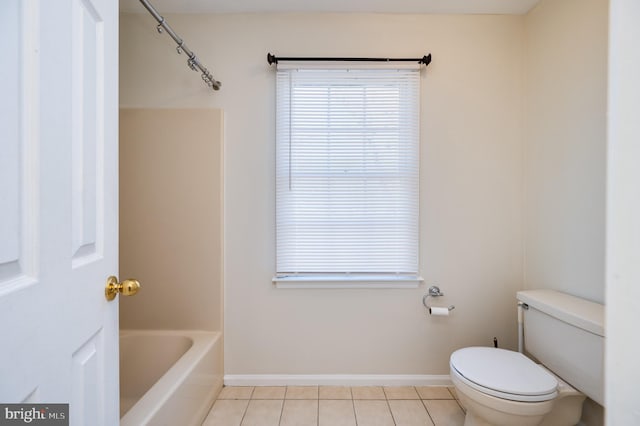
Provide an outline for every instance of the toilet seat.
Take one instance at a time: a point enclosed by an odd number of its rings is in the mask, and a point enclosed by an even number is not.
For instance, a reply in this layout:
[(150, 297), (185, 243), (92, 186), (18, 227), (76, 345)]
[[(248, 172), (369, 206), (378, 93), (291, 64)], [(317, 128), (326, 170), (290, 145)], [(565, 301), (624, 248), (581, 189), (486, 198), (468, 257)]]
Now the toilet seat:
[(522, 402), (540, 402), (554, 399), (557, 395), (558, 382), (554, 376), (522, 354), (517, 352), (494, 348), (482, 347), (470, 347), (456, 351), (451, 355), (450, 362), (451, 371), (462, 381), (479, 392), (499, 398)]

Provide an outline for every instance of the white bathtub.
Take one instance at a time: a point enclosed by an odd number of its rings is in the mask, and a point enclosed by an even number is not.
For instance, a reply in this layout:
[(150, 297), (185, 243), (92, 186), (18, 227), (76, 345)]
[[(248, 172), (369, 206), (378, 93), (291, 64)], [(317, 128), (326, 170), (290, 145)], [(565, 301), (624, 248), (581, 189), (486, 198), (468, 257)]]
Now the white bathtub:
[(200, 425), (206, 416), (213, 402), (222, 388), (223, 381), (222, 346), (222, 335), (218, 332), (153, 330), (120, 330), (120, 413), (122, 426), (163, 425)]

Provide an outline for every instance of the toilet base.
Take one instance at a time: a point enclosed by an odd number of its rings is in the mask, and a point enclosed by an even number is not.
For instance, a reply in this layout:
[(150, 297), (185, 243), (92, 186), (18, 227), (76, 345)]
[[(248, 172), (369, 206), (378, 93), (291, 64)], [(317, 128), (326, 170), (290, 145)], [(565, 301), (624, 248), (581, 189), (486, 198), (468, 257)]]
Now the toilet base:
[[(569, 396), (560, 400), (563, 402), (557, 401), (560, 403), (548, 414), (541, 418), (534, 418), (524, 419), (519, 416), (511, 419), (505, 418), (505, 425), (532, 426), (538, 425), (541, 426), (565, 426), (578, 424), (580, 420), (580, 415), (585, 397), (582, 395), (578, 396)], [(499, 426), (498, 424), (489, 422), (478, 416), (471, 410), (467, 409), (464, 424), (464, 426)], [(466, 407), (460, 399), (461, 404)]]
[(535, 403), (520, 403), (502, 400), (491, 396), (480, 393), (459, 380), (456, 374), (453, 370), (451, 376), (460, 402), (466, 411), (464, 426), (574, 426), (580, 421), (585, 395), (575, 390), (559, 378), (559, 396), (553, 400)]
[(536, 426), (541, 424), (545, 415), (541, 414), (528, 415), (508, 413), (491, 408), (477, 402), (469, 397), (458, 389), (456, 389), (458, 394), (459, 400), (462, 405), (466, 410), (464, 426)]
[(560, 426), (575, 425), (579, 423), (581, 417), (583, 404), (586, 398), (582, 393), (578, 395), (574, 395), (562, 397), (559, 398), (551, 412), (545, 416), (540, 424), (542, 426)]

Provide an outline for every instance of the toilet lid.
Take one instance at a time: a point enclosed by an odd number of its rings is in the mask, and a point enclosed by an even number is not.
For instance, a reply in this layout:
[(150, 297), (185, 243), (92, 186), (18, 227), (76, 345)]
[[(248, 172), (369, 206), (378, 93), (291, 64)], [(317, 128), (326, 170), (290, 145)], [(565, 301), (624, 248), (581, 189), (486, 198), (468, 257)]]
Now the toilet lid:
[(489, 394), (499, 397), (516, 400), (535, 400), (540, 401), (555, 398), (558, 383), (555, 377), (521, 353), (497, 348), (479, 347), (470, 347), (457, 350), (451, 355), (450, 364), (462, 377), (482, 388), (487, 389)]

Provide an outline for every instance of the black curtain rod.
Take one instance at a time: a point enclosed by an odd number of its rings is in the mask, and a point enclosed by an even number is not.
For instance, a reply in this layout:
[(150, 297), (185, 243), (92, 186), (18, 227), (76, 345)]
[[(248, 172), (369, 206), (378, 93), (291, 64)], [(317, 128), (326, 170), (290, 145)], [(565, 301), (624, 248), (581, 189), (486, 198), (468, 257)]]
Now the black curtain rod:
[(366, 58), (358, 57), (360, 58), (337, 57), (277, 57), (268, 52), (267, 59), (269, 65), (277, 64), (280, 61), (307, 61), (330, 62), (339, 62), (343, 61), (354, 62), (415, 62), (426, 66), (430, 64), (432, 58), (430, 54), (426, 55), (421, 58)]

